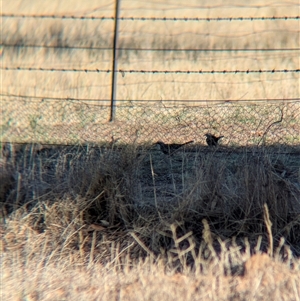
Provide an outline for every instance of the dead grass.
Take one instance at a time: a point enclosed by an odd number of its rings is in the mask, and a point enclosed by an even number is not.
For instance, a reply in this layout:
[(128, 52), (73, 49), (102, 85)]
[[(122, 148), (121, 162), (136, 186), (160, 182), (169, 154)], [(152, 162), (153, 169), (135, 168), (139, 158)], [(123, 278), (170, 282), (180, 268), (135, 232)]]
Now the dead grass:
[(2, 264), (4, 271), (3, 278), (5, 285), (2, 296), (6, 300), (113, 300), (183, 300), (241, 300), (265, 300), (270, 297), (274, 300), (299, 300), (299, 268), (292, 270), (284, 263), (259, 254), (247, 259), (245, 264), (246, 270), (244, 277), (224, 276), (219, 266), (214, 263), (207, 274), (195, 274), (187, 269), (181, 274), (166, 270), (162, 261), (152, 264), (148, 258), (132, 268), (125, 264), (123, 271), (108, 270), (100, 264), (95, 264), (89, 268), (78, 264), (66, 264), (65, 260), (60, 260), (54, 264), (44, 264), (42, 258), (37, 258), (24, 264), (17, 264), (16, 260), (11, 262), (5, 257)]
[(116, 298), (127, 300), (180, 300), (184, 297), (188, 300), (263, 300), (267, 296), (275, 300), (299, 300), (299, 250), (300, 203), (299, 158), (288, 155), (274, 156), (274, 150), (269, 155), (266, 149), (258, 149), (252, 154), (248, 151), (226, 153), (217, 149), (202, 148), (197, 150), (190, 146), (169, 158), (150, 145), (122, 145), (115, 143), (106, 146), (40, 147), (29, 145), (18, 149), (15, 145), (5, 145), (2, 157), (2, 211), (1, 240), (3, 276), (3, 295), (6, 300), (31, 300), (92, 299), (110, 300)]

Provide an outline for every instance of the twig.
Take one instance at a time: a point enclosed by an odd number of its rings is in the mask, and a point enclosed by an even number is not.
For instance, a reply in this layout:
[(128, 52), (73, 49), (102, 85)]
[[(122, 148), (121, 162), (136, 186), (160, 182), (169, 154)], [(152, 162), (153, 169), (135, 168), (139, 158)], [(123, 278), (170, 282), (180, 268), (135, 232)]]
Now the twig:
[(262, 137), (258, 143), (257, 146), (260, 146), (258, 145), (262, 142), (261, 141), (265, 139), (265, 137), (272, 126), (276, 124), (281, 123), (283, 120), (283, 109), (281, 109), (281, 116), (280, 120), (278, 120), (270, 124), (267, 128), (262, 136)]
[(154, 253), (139, 239), (135, 233), (132, 232), (130, 233), (131, 235), (140, 246), (147, 252), (151, 259), (154, 259), (155, 257)]

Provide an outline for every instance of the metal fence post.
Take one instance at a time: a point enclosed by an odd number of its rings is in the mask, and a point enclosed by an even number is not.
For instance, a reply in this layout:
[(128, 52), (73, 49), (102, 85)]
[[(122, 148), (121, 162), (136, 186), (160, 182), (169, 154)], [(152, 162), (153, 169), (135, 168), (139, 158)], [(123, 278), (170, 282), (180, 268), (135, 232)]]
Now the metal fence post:
[(113, 57), (112, 64), (113, 62), (112, 71), (112, 82), (111, 101), (111, 105), (110, 122), (113, 122), (115, 118), (115, 111), (117, 88), (117, 70), (118, 50), (118, 42), (119, 22), (119, 16), (120, 0), (116, 0), (115, 13), (114, 33), (113, 52)]

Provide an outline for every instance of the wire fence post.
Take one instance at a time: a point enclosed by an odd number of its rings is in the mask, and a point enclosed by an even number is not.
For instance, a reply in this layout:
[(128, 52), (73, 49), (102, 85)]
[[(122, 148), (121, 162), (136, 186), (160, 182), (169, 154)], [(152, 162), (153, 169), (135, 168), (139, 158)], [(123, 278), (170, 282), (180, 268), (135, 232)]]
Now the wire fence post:
[(113, 50), (113, 57), (112, 64), (113, 62), (112, 71), (112, 81), (111, 102), (111, 108), (110, 117), (109, 121), (112, 122), (114, 121), (115, 117), (117, 89), (117, 76), (118, 50), (118, 42), (119, 22), (119, 15), (120, 1), (122, 0), (116, 0), (115, 13), (114, 33)]

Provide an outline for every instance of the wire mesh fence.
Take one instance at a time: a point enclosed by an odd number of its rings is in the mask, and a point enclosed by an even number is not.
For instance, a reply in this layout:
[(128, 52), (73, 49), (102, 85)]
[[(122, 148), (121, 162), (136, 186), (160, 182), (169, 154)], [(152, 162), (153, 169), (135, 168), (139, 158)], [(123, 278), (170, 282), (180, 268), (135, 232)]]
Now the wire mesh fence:
[(113, 139), (123, 143), (153, 143), (159, 140), (169, 143), (182, 143), (188, 140), (193, 140), (200, 144), (205, 144), (204, 134), (208, 132), (217, 135), (224, 135), (222, 146), (239, 147), (237, 146), (289, 145), (296, 149), (300, 143), (300, 101), (268, 102), (255, 103), (247, 102), (210, 104), (187, 105), (171, 104), (167, 102), (156, 102), (148, 103), (127, 101), (117, 105), (116, 119), (113, 123), (108, 121), (111, 109), (109, 103), (101, 105), (89, 102), (82, 102), (74, 100), (31, 100), (11, 97), (9, 101), (4, 103), (2, 109), (2, 133), (4, 141), (54, 143), (70, 144), (87, 142), (95, 144), (109, 142)]

